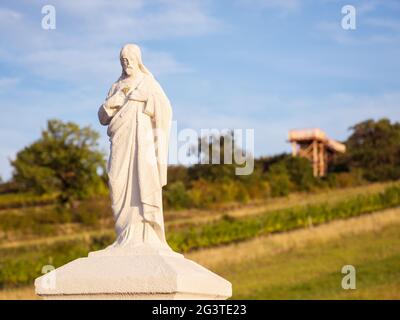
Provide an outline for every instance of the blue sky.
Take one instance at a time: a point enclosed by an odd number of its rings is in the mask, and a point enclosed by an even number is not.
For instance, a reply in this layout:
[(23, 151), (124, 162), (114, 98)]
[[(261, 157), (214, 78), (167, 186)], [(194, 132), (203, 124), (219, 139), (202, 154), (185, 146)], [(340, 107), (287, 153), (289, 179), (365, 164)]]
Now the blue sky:
[[(0, 175), (7, 180), (11, 174), (9, 159), (14, 157), (17, 151), (37, 139), (49, 118), (58, 118), (88, 125), (101, 132), (101, 145), (104, 150), (109, 149), (105, 129), (97, 123), (97, 110), (110, 86), (120, 75), (119, 50), (123, 44), (130, 42), (139, 44), (142, 48), (144, 62), (155, 75), (170, 98), (178, 128), (253, 128), (255, 132), (255, 155), (269, 155), (290, 150), (286, 141), (288, 129), (298, 128), (321, 127), (332, 137), (341, 140), (348, 136), (350, 126), (368, 118), (388, 117), (394, 121), (400, 120), (400, 0), (349, 0), (345, 1), (325, 0), (184, 0), (60, 1), (19, 0), (0, 3), (0, 106), (2, 114), (0, 129)], [(344, 30), (341, 26), (341, 8), (349, 3), (356, 8), (356, 30)], [(56, 8), (56, 30), (41, 29), (42, 5), (51, 4)]]

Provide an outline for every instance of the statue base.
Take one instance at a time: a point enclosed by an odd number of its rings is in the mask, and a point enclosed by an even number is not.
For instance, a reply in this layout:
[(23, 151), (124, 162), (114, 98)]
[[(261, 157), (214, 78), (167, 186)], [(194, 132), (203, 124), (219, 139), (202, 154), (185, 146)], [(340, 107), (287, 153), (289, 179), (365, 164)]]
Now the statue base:
[(130, 247), (119, 247), (92, 252), (85, 258), (79, 258), (36, 279), (35, 284), (36, 294), (45, 299), (108, 299), (153, 300), (193, 299), (197, 300), (208, 299), (228, 299), (232, 294), (232, 288), (231, 283), (200, 265), (169, 249), (159, 247), (144, 243), (138, 246)]

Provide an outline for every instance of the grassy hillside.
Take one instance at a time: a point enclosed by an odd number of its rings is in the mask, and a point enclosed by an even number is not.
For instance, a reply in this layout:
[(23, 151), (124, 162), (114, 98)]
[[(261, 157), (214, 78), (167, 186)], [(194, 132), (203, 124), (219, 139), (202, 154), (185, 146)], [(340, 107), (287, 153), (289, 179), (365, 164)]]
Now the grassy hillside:
[[(233, 285), (234, 299), (396, 299), (400, 299), (400, 209), (391, 209), (372, 214), (344, 220), (334, 221), (317, 227), (305, 228), (270, 236), (264, 236), (238, 243), (187, 253), (187, 257), (203, 265), (231, 281)], [(340, 285), (342, 277), (341, 268), (345, 264), (353, 264), (357, 269), (357, 290), (343, 290)], [(33, 286), (14, 289), (7, 289), (0, 291), (0, 299), (35, 299)]]
[[(400, 299), (400, 208), (383, 212), (342, 221), (337, 221), (310, 229), (304, 229), (272, 236), (259, 238), (241, 243), (218, 248), (204, 250), (188, 254), (190, 258), (206, 266), (231, 281), (233, 285), (234, 299)], [(347, 264), (355, 265), (357, 277), (357, 290), (343, 290), (341, 286), (341, 267)]]
[[(179, 252), (185, 252), (242, 241), (260, 236), (297, 229), (329, 222), (336, 219), (348, 218), (400, 205), (400, 186), (388, 186), (381, 192), (355, 196), (336, 202), (325, 202), (294, 206), (290, 208), (275, 210), (268, 210), (260, 214), (244, 216), (238, 218), (226, 215), (221, 219), (204, 223), (188, 225), (184, 227), (180, 226), (175, 229), (167, 228), (167, 240), (173, 249)], [(99, 250), (112, 243), (114, 236), (109, 230), (78, 234), (74, 237), (65, 237), (49, 243), (45, 242), (34, 242), (30, 244), (0, 247), (0, 287), (4, 288), (13, 287), (29, 284), (40, 274), (43, 265), (50, 264), (58, 267), (72, 260), (86, 255), (90, 251)]]
[[(233, 204), (211, 211), (170, 211), (165, 213), (167, 240), (173, 249), (179, 252), (204, 252), (206, 248), (224, 248), (234, 243), (247, 242), (252, 239), (262, 239), (266, 236), (278, 234), (284, 235), (293, 230), (304, 230), (335, 221), (345, 219), (350, 222), (355, 217), (400, 206), (400, 185), (396, 183), (386, 183), (342, 190), (337, 190), (316, 194), (294, 194), (289, 197), (277, 199), (269, 202), (254, 202), (244, 206), (237, 207)], [(0, 210), (0, 227), (5, 234), (0, 245), (0, 287), (4, 290), (14, 289), (28, 285), (40, 274), (43, 265), (51, 264), (57, 267), (79, 257), (86, 256), (88, 252), (102, 249), (114, 240), (111, 215), (107, 215), (109, 209), (104, 207), (104, 203), (92, 200), (80, 205), (81, 213), (74, 216), (76, 220), (70, 221), (68, 212), (58, 211), (54, 205)], [(248, 270), (246, 252), (247, 248), (230, 254), (235, 257), (243, 257), (237, 264)], [(90, 214), (96, 217), (97, 209), (102, 210), (99, 214), (100, 218), (95, 224), (85, 223), (77, 218)], [(264, 274), (262, 265), (270, 266), (263, 257), (255, 261), (255, 265), (260, 265), (260, 273), (254, 271), (255, 276)], [(40, 234), (49, 227), (50, 233)], [(257, 252), (256, 248), (251, 248), (250, 252)], [(211, 262), (207, 258), (206, 265)], [(319, 256), (318, 250), (314, 256)], [(332, 251), (332, 247), (325, 250)], [(250, 293), (238, 296), (243, 297)], [(32, 233), (31, 227), (36, 231)], [(266, 273), (270, 270), (267, 266)], [(290, 257), (284, 257), (282, 261)], [(292, 258), (296, 256), (297, 250)]]
[[(0, 247), (21, 245), (38, 242), (57, 240), (74, 237), (81, 234), (91, 233), (106, 232), (111, 235), (113, 234), (113, 221), (108, 196), (81, 202), (75, 210), (67, 210), (59, 208), (53, 204), (20, 207), (0, 210)], [(228, 215), (234, 218), (242, 218), (269, 212), (273, 212), (298, 206), (304, 206), (325, 203), (335, 203), (353, 198), (360, 195), (376, 194), (395, 184), (391, 183), (377, 183), (368, 185), (343, 189), (327, 190), (316, 193), (293, 193), (286, 197), (252, 201), (245, 205), (234, 203), (219, 205), (211, 210), (202, 210), (196, 209), (172, 211), (168, 210), (164, 212), (167, 230), (173, 232), (177, 229), (219, 220)], [(0, 195), (5, 206), (14, 204), (14, 202), (8, 203), (9, 195)]]

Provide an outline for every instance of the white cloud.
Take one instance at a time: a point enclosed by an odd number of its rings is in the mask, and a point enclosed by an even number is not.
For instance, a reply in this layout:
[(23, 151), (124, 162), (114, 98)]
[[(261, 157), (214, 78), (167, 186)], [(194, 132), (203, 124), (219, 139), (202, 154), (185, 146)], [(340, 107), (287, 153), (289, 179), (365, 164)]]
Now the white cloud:
[(0, 24), (4, 26), (11, 22), (18, 21), (20, 21), (23, 15), (20, 13), (16, 11), (10, 9), (4, 8), (0, 8)]
[(376, 17), (374, 18), (367, 18), (365, 21), (366, 24), (372, 27), (387, 29), (395, 32), (400, 33), (400, 20), (378, 18)]
[(199, 36), (215, 32), (220, 32), (224, 27), (223, 23), (205, 12), (197, 2), (189, 1), (163, 1), (163, 7), (150, 13), (145, 10), (140, 10), (131, 14), (122, 14), (118, 17), (110, 16), (104, 17), (104, 21), (103, 28), (107, 36), (114, 37), (112, 36), (124, 34), (136, 39), (138, 41), (157, 39), (168, 39), (178, 37)]
[[(52, 4), (57, 8), (68, 11), (68, 13), (78, 16), (86, 17), (88, 15), (92, 15), (104, 11), (118, 10), (119, 9), (122, 11), (129, 9), (139, 9), (143, 7), (146, 2), (143, 0), (119, 0), (118, 5), (114, 2), (107, 0), (95, 0), (75, 1), (53, 0)], [(41, 1), (37, 1), (38, 3), (42, 3)]]
[(1, 78), (0, 79), (0, 93), (6, 89), (7, 89), (16, 85), (20, 82), (20, 78), (16, 77), (3, 77)]
[[(105, 43), (110, 40), (114, 44), (116, 40), (125, 42), (127, 37), (136, 41), (160, 39), (168, 39), (177, 37), (198, 36), (220, 31), (225, 27), (224, 23), (210, 14), (202, 1), (196, 0), (177, 1), (173, 0), (121, 0), (117, 3), (106, 0), (66, 1), (62, 0), (56, 0), (51, 3), (56, 9), (58, 19), (67, 18), (75, 22), (75, 30), (79, 32), (81, 37), (86, 37), (91, 43), (96, 42)], [(64, 31), (72, 32), (71, 25), (62, 26)], [(42, 4), (41, 1), (36, 1), (37, 5)]]
[(302, 0), (237, 0), (236, 3), (240, 5), (243, 5), (249, 7), (257, 7), (268, 8), (277, 9), (287, 13), (294, 11), (300, 8)]
[[(1, 23), (6, 24), (0, 30), (0, 37), (10, 45), (6, 50), (1, 50), (0, 57), (7, 63), (15, 63), (38, 76), (45, 79), (69, 81), (75, 84), (80, 84), (97, 79), (115, 79), (119, 72), (118, 56), (120, 47), (125, 43), (132, 42), (141, 44), (146, 41), (171, 39), (178, 37), (192, 37), (220, 31), (224, 28), (224, 24), (209, 14), (205, 5), (196, 0), (184, 1), (165, 0), (139, 1), (131, 1), (125, 0), (119, 1), (117, 6), (114, 2), (103, 0), (98, 1), (90, 0), (81, 2), (56, 0), (51, 3), (56, 7), (57, 17), (57, 26), (56, 30), (47, 31), (40, 28), (40, 16), (28, 15), (21, 19), (23, 14), (14, 10), (0, 9), (0, 16), (5, 19)], [(143, 59), (149, 66), (154, 74), (158, 75), (175, 73), (190, 72), (192, 68), (181, 63), (169, 52), (163, 51), (151, 50), (141, 45), (144, 50)], [(35, 11), (40, 9), (41, 1), (32, 2), (26, 1), (27, 7), (35, 4)], [(62, 23), (69, 21), (68, 26)]]
[(183, 64), (178, 62), (170, 53), (166, 52), (157, 51), (157, 52), (147, 50), (145, 47), (143, 51), (144, 58), (144, 62), (155, 75), (173, 74), (182, 73), (192, 72), (193, 68), (186, 66)]
[[(121, 68), (119, 64), (119, 48), (108, 48), (100, 47), (95, 50), (91, 50), (87, 48), (56, 49), (42, 50), (29, 53), (25, 56), (17, 58), (18, 63), (28, 68), (34, 73), (42, 78), (67, 81), (75, 84), (88, 82), (109, 83), (119, 77)], [(178, 62), (170, 53), (166, 52), (153, 51), (146, 48), (142, 48), (144, 62), (155, 75), (161, 75), (188, 72), (192, 70)]]
[(96, 76), (102, 75), (109, 79), (114, 72), (114, 79), (116, 72), (112, 68), (116, 64), (118, 52), (114, 52), (110, 49), (98, 48), (94, 51), (83, 48), (62, 48), (54, 49), (42, 50), (31, 52), (26, 55), (19, 58), (18, 62), (26, 67), (30, 68), (35, 74), (48, 79), (64, 80), (78, 82), (85, 81)]
[[(316, 24), (315, 28), (317, 32), (317, 36), (321, 39), (325, 39), (330, 40), (342, 45), (360, 45), (364, 46), (379, 45), (386, 45), (395, 44), (399, 43), (400, 39), (400, 33), (395, 33), (391, 34), (378, 32), (381, 30), (369, 29), (360, 29), (358, 26), (356, 30), (345, 30), (341, 27), (340, 22), (331, 22), (323, 21)], [(367, 24), (370, 24), (367, 19)]]

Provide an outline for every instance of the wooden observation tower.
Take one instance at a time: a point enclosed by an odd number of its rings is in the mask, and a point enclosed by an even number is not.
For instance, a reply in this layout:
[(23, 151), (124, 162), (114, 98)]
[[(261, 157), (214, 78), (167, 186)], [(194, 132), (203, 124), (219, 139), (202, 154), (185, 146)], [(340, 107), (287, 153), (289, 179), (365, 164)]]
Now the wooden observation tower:
[(289, 130), (289, 141), (292, 145), (292, 154), (294, 157), (299, 156), (309, 159), (313, 167), (313, 173), (315, 177), (322, 177), (326, 175), (328, 170), (328, 165), (329, 163), (337, 153), (343, 153), (347, 150), (345, 145), (327, 137), (323, 130), (316, 128), (315, 129), (293, 130)]

